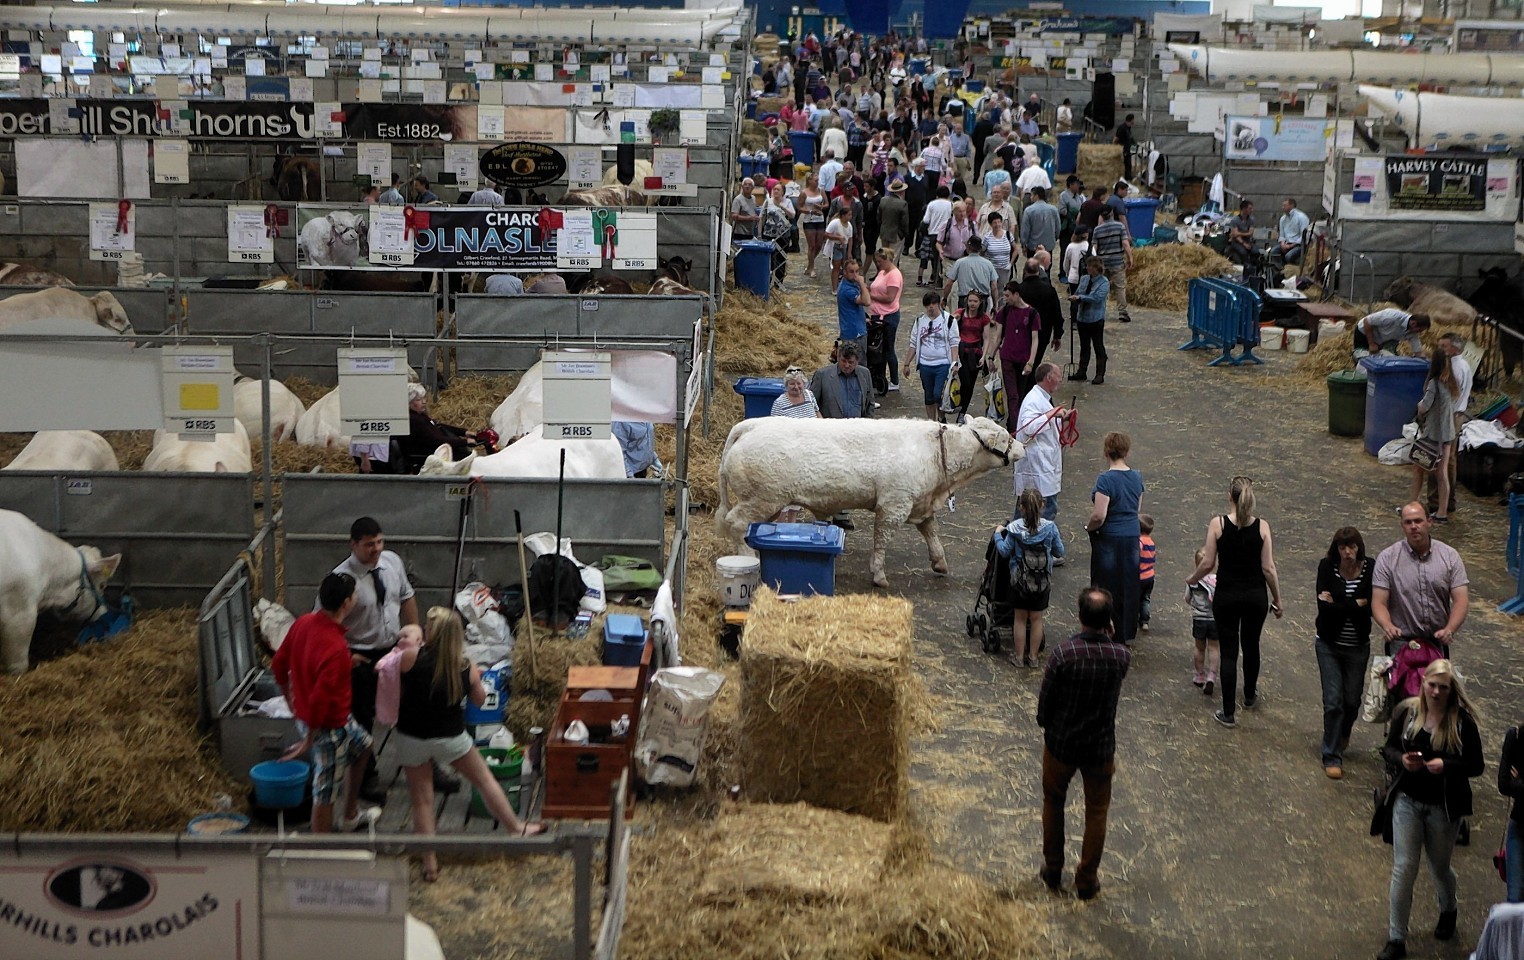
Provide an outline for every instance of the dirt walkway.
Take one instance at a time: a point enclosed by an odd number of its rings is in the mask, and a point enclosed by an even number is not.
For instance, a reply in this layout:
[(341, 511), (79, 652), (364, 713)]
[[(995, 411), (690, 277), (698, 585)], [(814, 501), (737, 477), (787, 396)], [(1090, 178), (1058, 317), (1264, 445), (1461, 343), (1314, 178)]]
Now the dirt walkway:
[[(1067, 455), (1059, 523), (1072, 560), (1056, 573), (1050, 639), (1074, 631), (1073, 595), (1087, 580), (1089, 556), (1082, 525), (1105, 431), (1124, 430), (1134, 438), (1131, 464), (1146, 476), (1145, 509), (1157, 518), (1158, 572), (1153, 630), (1138, 641), (1120, 712), (1118, 767), (1098, 901), (1054, 900), (1062, 957), (1314, 958), (1375, 956), (1385, 939), (1391, 849), (1366, 835), (1380, 726), (1357, 724), (1343, 782), (1328, 781), (1320, 766), (1321, 705), (1313, 642), (1315, 569), (1334, 530), (1349, 523), (1361, 529), (1373, 554), (1400, 536), (1392, 508), (1406, 497), (1408, 474), (1378, 465), (1355, 441), (1327, 434), (1325, 394), (1285, 382), (1295, 360), (1277, 352), (1263, 368), (1208, 368), (1206, 354), (1175, 351), (1186, 338), (1183, 316), (1134, 310), (1134, 324), (1107, 324), (1112, 358), (1104, 387), (1076, 384), (1083, 437)], [(1041, 738), (1033, 718), (1040, 673), (982, 653), (962, 625), (977, 591), (987, 533), (1013, 510), (1010, 473), (1002, 471), (973, 484), (941, 526), (952, 575), (933, 575), (918, 535), (908, 526), (892, 535), (887, 566), (894, 592), (915, 602), (920, 671), (941, 702), (941, 731), (917, 745), (916, 797), (943, 850), (1005, 890), (1038, 892)], [(1495, 789), (1495, 758), (1505, 728), (1515, 721), (1521, 675), (1512, 657), (1520, 626), (1495, 612), (1496, 603), (1514, 592), (1503, 568), (1507, 512), (1462, 490), (1456, 520), (1438, 535), (1461, 550), (1472, 579), (1473, 612), (1454, 650), (1481, 711), (1488, 772), (1474, 782), (1478, 813), (1472, 847), (1459, 849), (1460, 934), (1448, 947), (1429, 936), (1436, 915), (1428, 874), (1418, 880), (1409, 943), (1411, 957), (1464, 957), (1502, 888), (1490, 864), (1506, 810)], [(1191, 685), (1191, 640), (1182, 587), (1210, 516), (1225, 510), (1227, 480), (1237, 473), (1255, 478), (1261, 513), (1272, 524), (1287, 616), (1265, 628), (1262, 703), (1229, 731), (1211, 720), (1217, 702)], [(857, 531), (838, 567), (838, 590), (867, 592), (868, 531)], [(834, 303), (796, 269), (789, 296), (796, 307), (834, 329)], [(907, 392), (884, 397), (882, 416), (918, 416), (919, 387), (906, 380)], [(1078, 783), (1070, 804), (1070, 874), (1078, 845)]]

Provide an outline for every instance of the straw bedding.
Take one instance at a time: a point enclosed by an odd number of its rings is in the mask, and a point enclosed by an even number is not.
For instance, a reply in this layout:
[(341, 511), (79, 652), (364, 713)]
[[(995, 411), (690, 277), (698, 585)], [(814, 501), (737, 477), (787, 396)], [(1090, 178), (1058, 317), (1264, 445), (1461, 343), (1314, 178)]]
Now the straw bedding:
[(915, 683), (911, 670), (912, 606), (905, 600), (873, 596), (809, 597), (788, 603), (764, 589), (753, 602), (742, 642), (741, 747), (742, 785), (750, 799), (788, 803), (797, 800), (889, 821), (905, 809), (908, 787), (910, 729), (914, 720)]
[(864, 958), (1021, 958), (1045, 955), (1052, 950), (1045, 907), (1002, 899), (985, 884), (926, 859), (922, 832), (801, 804), (781, 806), (728, 803), (713, 821), (659, 827), (632, 844), (631, 887), (621, 955), (632, 960), (722, 956), (739, 960), (860, 960)]
[(1192, 244), (1160, 244), (1137, 249), (1134, 254), (1134, 266), (1128, 271), (1127, 296), (1130, 306), (1184, 312), (1188, 306), (1188, 286), (1191, 278), (1217, 276), (1228, 271), (1232, 265), (1225, 258), (1204, 246)]
[(21, 677), (0, 679), (0, 768), (0, 831), (90, 832), (119, 831), (181, 831), (192, 817), (213, 809), (216, 793), (241, 796), (244, 790), (223, 772), (209, 744), (197, 735), (197, 634), (194, 612), (183, 610), (154, 610), (141, 615), (132, 629), (116, 638), (39, 666)]
[(1115, 144), (1098, 144), (1080, 143), (1078, 147), (1077, 166), (1076, 174), (1089, 186), (1110, 186), (1123, 176), (1124, 169), (1122, 159), (1122, 146)]

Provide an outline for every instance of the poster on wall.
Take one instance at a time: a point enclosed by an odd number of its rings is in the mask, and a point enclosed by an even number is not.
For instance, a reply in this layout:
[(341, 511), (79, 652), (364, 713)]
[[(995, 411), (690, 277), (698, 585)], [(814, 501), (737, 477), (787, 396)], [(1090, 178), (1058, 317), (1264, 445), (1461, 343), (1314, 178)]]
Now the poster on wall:
[(1295, 162), (1324, 162), (1333, 136), (1334, 123), (1326, 119), (1302, 119), (1227, 115), (1224, 120), (1224, 157), (1230, 160), (1290, 161)]
[(1395, 210), (1462, 211), (1478, 212), (1486, 209), (1487, 160), (1447, 157), (1422, 157), (1402, 156), (1384, 158), (1389, 207)]
[[(555, 238), (568, 212), (551, 209), (429, 206), (404, 208), (403, 234), (412, 240), (410, 264), (372, 256), (372, 247), (383, 233), (387, 244), (395, 244), (395, 224), (373, 226), (368, 215), (381, 207), (361, 208), (303, 204), (298, 206), (298, 269), (491, 271), (496, 272), (552, 272), (558, 270)], [(573, 265), (565, 269), (585, 269), (585, 265)]]

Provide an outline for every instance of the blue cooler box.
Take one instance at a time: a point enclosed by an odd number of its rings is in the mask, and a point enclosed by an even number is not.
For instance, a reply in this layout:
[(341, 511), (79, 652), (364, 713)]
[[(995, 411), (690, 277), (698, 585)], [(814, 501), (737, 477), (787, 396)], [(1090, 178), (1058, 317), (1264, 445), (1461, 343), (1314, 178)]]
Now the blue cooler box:
[(828, 523), (752, 523), (745, 538), (748, 545), (758, 551), (761, 563), (761, 582), (780, 594), (807, 594), (834, 595), (834, 568), (837, 556), (844, 551), (844, 530)]
[(603, 664), (607, 666), (640, 667), (648, 632), (643, 619), (639, 616), (623, 614), (609, 614), (606, 618), (604, 628)]
[(744, 407), (744, 419), (750, 419), (770, 416), (773, 402), (785, 392), (784, 379), (778, 378), (740, 377), (733, 385), (734, 391), (742, 396)]

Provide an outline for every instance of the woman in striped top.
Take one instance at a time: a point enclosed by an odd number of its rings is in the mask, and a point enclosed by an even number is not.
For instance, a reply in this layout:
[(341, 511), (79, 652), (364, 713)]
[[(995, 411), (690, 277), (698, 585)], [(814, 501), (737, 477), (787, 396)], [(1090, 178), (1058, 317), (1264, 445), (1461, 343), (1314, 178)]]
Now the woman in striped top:
[(771, 409), (771, 415), (798, 418), (819, 418), (821, 414), (814, 395), (807, 387), (803, 372), (792, 367), (785, 376), (785, 392), (775, 400)]
[(1324, 721), (1321, 754), (1325, 774), (1334, 780), (1343, 777), (1342, 758), (1361, 704), (1361, 695), (1370, 653), (1372, 577), (1374, 561), (1366, 556), (1363, 538), (1357, 529), (1348, 526), (1337, 531), (1318, 569), (1316, 583), (1318, 604), (1315, 647), (1321, 680)]

